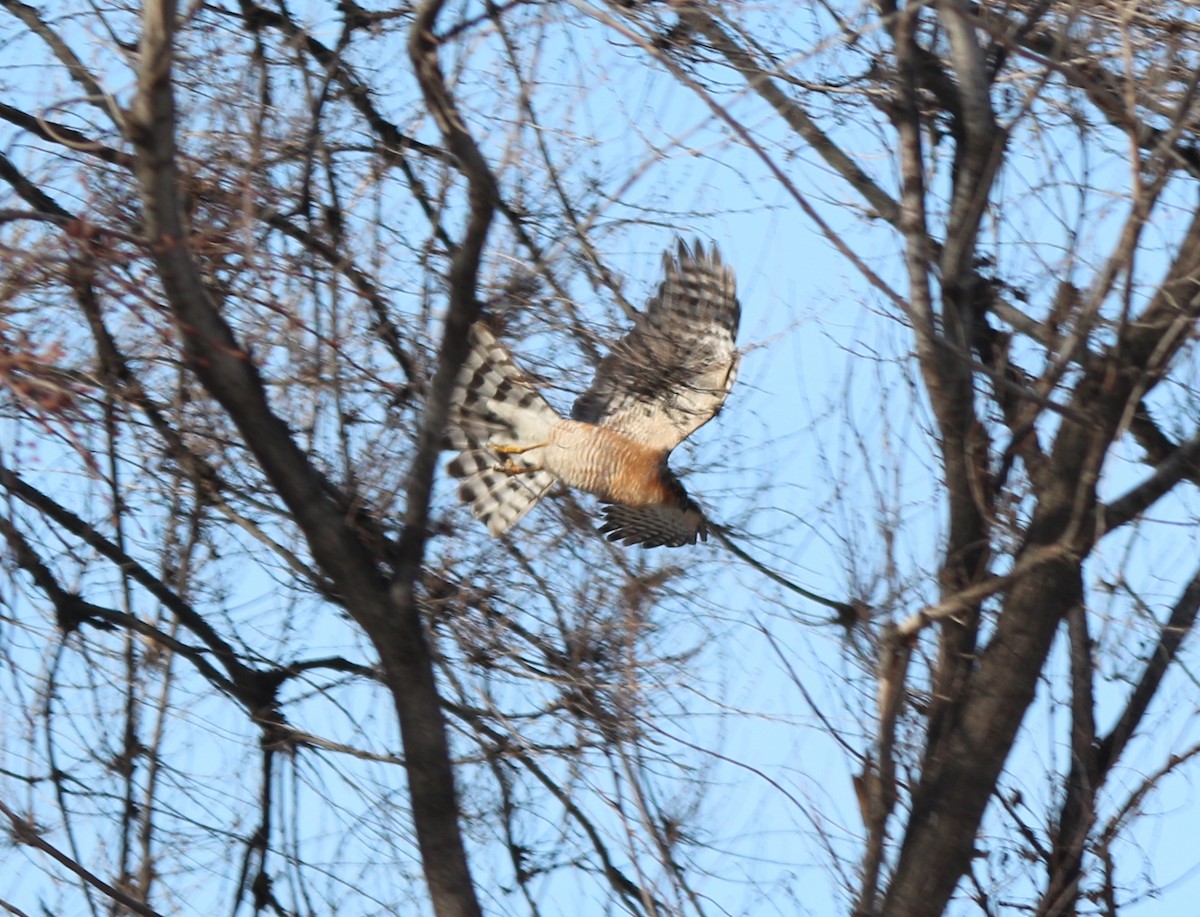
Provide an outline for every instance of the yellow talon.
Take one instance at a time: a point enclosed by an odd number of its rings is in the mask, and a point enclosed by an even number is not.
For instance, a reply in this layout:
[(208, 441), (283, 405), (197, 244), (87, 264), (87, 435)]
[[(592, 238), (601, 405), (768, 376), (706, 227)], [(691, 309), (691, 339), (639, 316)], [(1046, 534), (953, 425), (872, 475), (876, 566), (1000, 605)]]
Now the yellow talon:
[(510, 458), (505, 460), (503, 464), (495, 466), (495, 470), (510, 475), (514, 475), (530, 473), (540, 470), (537, 466), (523, 466), (519, 465)]

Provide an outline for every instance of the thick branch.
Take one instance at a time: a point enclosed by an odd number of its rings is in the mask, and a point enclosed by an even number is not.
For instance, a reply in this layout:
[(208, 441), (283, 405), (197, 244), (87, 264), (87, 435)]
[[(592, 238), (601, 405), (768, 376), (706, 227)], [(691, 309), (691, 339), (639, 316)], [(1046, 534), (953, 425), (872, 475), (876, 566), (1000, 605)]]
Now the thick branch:
[[(458, 825), (458, 807), (442, 713), (429, 652), (413, 602), (393, 604), (379, 562), (380, 546), (359, 538), (349, 500), (339, 494), (311, 464), (294, 441), (285, 422), (272, 411), (251, 355), (237, 342), (214, 301), (187, 243), (188, 232), (177, 192), (175, 114), (171, 77), (175, 4), (169, 0), (145, 3), (138, 92), (129, 116), (145, 213), (146, 233), (157, 264), (158, 275), (183, 341), (185, 361), (230, 416), (266, 475), (297, 521), (318, 565), (335, 584), (343, 604), (369, 636), (380, 655), (385, 680), (398, 710), (416, 835), (435, 912), (441, 917), (475, 917), (479, 914)], [(418, 565), (424, 536), (421, 524), (415, 537), (418, 550), (410, 555)], [(424, 508), (416, 513), (423, 524)]]
[(1068, 612), (1067, 623), (1071, 681), (1071, 761), (1064, 798), (1061, 804), (1053, 844), (1047, 863), (1049, 880), (1038, 909), (1039, 917), (1067, 917), (1076, 913), (1083, 851), (1095, 817), (1096, 797), (1102, 777), (1097, 773), (1094, 697), (1095, 662), (1087, 626), (1087, 610), (1078, 604)]
[[(1135, 322), (1122, 326), (1118, 340), (1095, 361), (1073, 392), (1069, 407), (1084, 423), (1066, 414), (1047, 462), (1034, 477), (1037, 502), (1017, 563), (1036, 549), (1063, 548), (1060, 558), (1037, 566), (1013, 585), (997, 621), (994, 636), (979, 657), (939, 749), (931, 746), (921, 780), (913, 794), (912, 816), (883, 910), (890, 915), (939, 915), (970, 862), (973, 838), (1031, 700), (1061, 617), (1082, 600), (1081, 570), (1095, 534), (1096, 487), (1104, 457), (1143, 395), (1158, 381), (1192, 329), (1200, 306), (1200, 218), (1197, 214), (1159, 290)], [(1134, 724), (1141, 713), (1131, 706)]]
[(951, 290), (968, 291), (975, 253), (975, 242), (981, 220), (1004, 148), (1004, 141), (993, 116), (983, 50), (977, 41), (965, 0), (943, 0), (938, 12), (950, 39), (950, 58), (958, 84), (958, 105), (953, 196), (941, 261), (943, 285)]
[(478, 315), (477, 282), (483, 249), (500, 196), (490, 168), (465, 125), (442, 74), (438, 58), (439, 43), (433, 31), (443, 0), (427, 0), (420, 10), (410, 33), (409, 53), (429, 110), (468, 181), (469, 213), (463, 241), (454, 248), (449, 273), (449, 306), (437, 367), (417, 445), (417, 452), (409, 474), (408, 496), (397, 581), (407, 581), (409, 589), (417, 576), (425, 538), (429, 496), (446, 420), (448, 403), (456, 375), (467, 353), (468, 329)]

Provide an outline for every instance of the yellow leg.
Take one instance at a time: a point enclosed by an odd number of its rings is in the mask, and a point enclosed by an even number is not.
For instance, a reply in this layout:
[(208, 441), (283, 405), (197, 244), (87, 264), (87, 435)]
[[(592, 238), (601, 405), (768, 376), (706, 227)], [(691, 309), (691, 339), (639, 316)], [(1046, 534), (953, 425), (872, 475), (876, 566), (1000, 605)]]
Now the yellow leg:
[(546, 441), (524, 446), (507, 445), (501, 444), (496, 444), (489, 442), (486, 447), (493, 451), (503, 455), (520, 455), (532, 450), (538, 448), (548, 445)]

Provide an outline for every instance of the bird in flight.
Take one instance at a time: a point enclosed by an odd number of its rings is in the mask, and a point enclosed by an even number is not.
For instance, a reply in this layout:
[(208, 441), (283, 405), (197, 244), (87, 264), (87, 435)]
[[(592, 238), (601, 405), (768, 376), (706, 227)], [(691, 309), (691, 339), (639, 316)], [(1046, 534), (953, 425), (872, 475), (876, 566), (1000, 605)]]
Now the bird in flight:
[(719, 412), (734, 382), (739, 360), (735, 340), (740, 314), (733, 271), (723, 263), (715, 247), (679, 242), (676, 250), (664, 253), (665, 278), (629, 331), (600, 363), (590, 388), (576, 400), (569, 419), (561, 416), (543, 397), (484, 323), (476, 322), (470, 329), (470, 350), (458, 376), (450, 406), (447, 445), (460, 453), (448, 465), (449, 474), (460, 480), (459, 496), (497, 537), (517, 522), (557, 482), (594, 494), (605, 504), (600, 530), (611, 540), (648, 547), (689, 545), (707, 539), (707, 525), (702, 512), (667, 465), (671, 450)]

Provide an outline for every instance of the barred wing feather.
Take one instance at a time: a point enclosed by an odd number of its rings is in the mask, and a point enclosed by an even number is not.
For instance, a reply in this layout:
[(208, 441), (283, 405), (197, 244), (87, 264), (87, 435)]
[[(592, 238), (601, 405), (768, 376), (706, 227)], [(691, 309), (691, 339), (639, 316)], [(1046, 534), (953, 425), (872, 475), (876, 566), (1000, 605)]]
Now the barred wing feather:
[(667, 452), (717, 414), (735, 380), (739, 357), (735, 342), (740, 313), (733, 271), (723, 264), (715, 247), (705, 250), (700, 242), (691, 247), (680, 240), (677, 251), (664, 254), (665, 275), (659, 289), (633, 327), (600, 364), (591, 387), (575, 402), (572, 418), (607, 427)]

